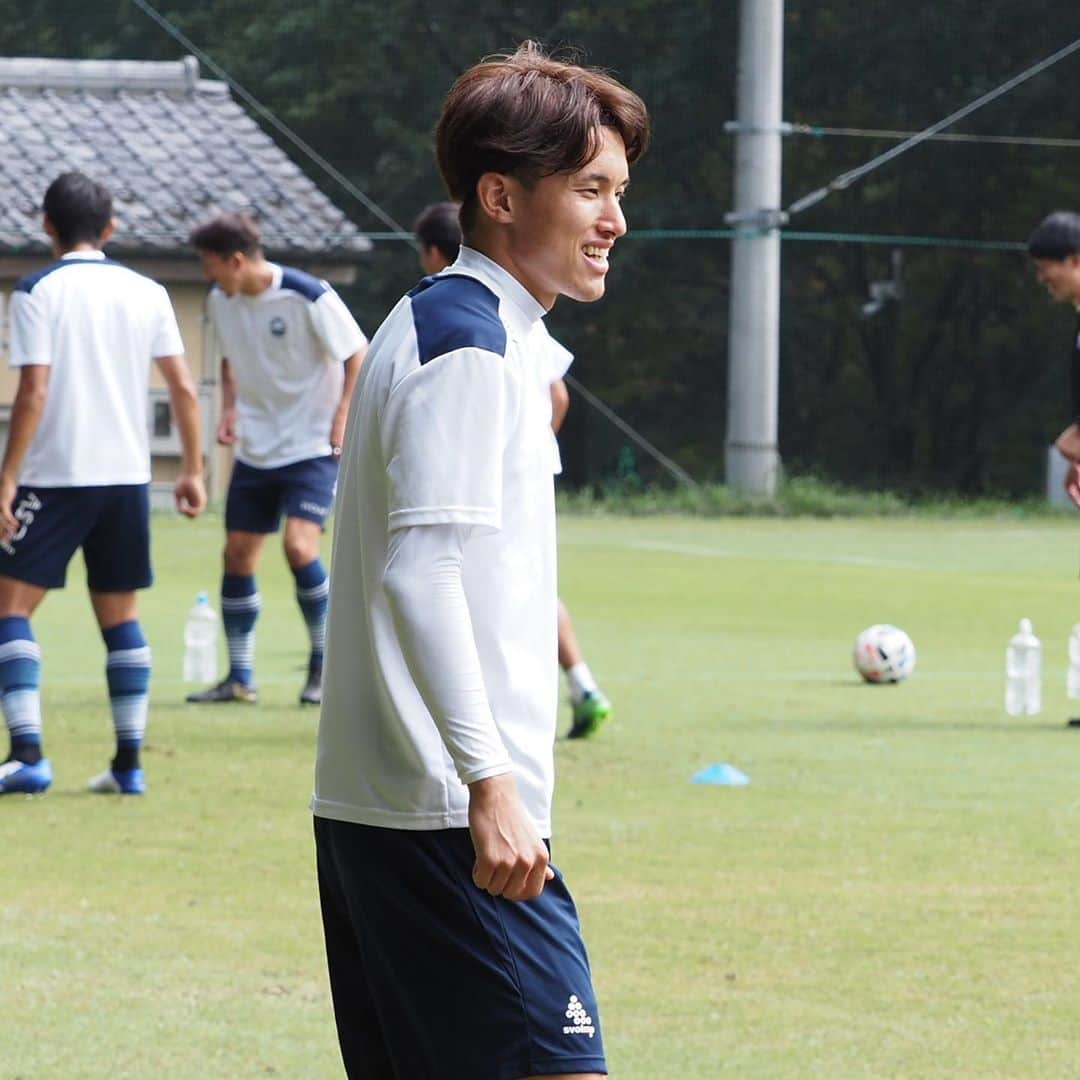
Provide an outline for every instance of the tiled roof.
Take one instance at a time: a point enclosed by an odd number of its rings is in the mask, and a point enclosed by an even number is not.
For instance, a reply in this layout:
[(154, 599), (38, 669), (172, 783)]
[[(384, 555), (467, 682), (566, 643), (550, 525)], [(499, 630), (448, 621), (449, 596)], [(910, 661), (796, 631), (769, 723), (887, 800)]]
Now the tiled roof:
[(76, 169), (106, 184), (113, 192), (118, 228), (109, 246), (110, 252), (148, 256), (191, 255), (185, 241), (192, 228), (219, 211), (246, 210), (258, 217), (266, 250), (274, 256), (352, 262), (372, 245), (232, 98), (225, 83), (199, 79), (198, 61), (190, 57), (178, 62), (78, 61), (29, 58), (0, 59), (0, 253), (38, 252), (44, 248), (39, 211), (46, 186), (61, 172)]

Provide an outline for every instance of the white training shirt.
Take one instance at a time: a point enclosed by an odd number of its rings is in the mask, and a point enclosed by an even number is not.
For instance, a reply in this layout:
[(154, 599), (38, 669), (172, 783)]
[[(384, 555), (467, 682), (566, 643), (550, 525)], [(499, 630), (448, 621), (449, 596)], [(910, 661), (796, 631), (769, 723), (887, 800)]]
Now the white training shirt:
[(105, 257), (101, 251), (75, 251), (17, 282), (10, 301), (10, 366), (45, 365), (51, 368), (44, 409), (21, 466), (19, 483), (47, 487), (143, 484), (150, 482), (148, 399), (149, 360), (184, 354), (183, 345), (169, 296), (161, 285)]
[[(541, 320), (535, 332), (539, 340), (538, 348), (542, 350), (544, 362), (540, 369), (542, 383), (549, 396), (549, 428), (552, 417), (550, 407), (550, 388), (553, 383), (564, 378), (574, 359), (573, 354), (549, 334), (545, 324)], [(562, 472), (561, 455), (556, 432), (550, 430), (554, 474), (559, 476)]]
[(549, 836), (557, 702), (556, 549), (548, 387), (537, 373), (544, 361), (532, 334), (544, 310), (515, 279), (488, 258), (464, 246), (454, 265), (402, 297), (374, 338), (353, 396), (339, 475), (321, 717), (312, 810), (319, 816), (383, 827), (425, 830), (467, 827), (468, 783), (512, 770), (522, 801), (542, 835)]
[(228, 359), (235, 380), (238, 430), (237, 459), (256, 468), (274, 468), (331, 453), (330, 434), (334, 415), (340, 403), (344, 380), (343, 363), (365, 346), (367, 340), (340, 297), (328, 283), (296, 269), (270, 264), (273, 274), (270, 286), (256, 295), (237, 294), (231, 297), (215, 286), (206, 303), (222, 356)]

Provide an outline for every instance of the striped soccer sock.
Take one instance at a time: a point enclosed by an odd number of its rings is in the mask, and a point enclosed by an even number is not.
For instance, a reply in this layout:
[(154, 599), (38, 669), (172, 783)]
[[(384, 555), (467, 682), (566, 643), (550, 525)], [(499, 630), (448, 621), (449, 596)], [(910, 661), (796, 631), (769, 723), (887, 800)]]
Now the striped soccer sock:
[(148, 706), (148, 695), (151, 665), (151, 653), (138, 621), (132, 620), (101, 631), (107, 650), (106, 675), (117, 748), (111, 767), (118, 772), (139, 768), (139, 753), (145, 734)]
[(322, 670), (323, 662), (329, 586), (327, 573), (319, 558), (303, 567), (292, 569), (296, 585), (296, 597), (308, 629), (311, 648), (308, 671)]
[(34, 765), (41, 759), (40, 657), (40, 649), (33, 637), (28, 619), (20, 616), (0, 617), (0, 702), (10, 737), (10, 758)]
[(258, 592), (254, 575), (242, 575), (225, 573), (222, 578), (221, 599), (224, 626), (230, 662), (228, 679), (249, 687), (253, 681), (254, 645), (254, 628), (261, 606), (261, 598)]

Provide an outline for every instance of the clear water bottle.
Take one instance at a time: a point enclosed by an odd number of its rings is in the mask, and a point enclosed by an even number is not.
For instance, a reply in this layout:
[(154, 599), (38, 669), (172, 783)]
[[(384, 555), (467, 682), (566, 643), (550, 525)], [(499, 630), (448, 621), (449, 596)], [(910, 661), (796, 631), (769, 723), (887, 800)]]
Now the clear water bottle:
[(185, 682), (210, 683), (217, 680), (217, 639), (218, 629), (217, 614), (210, 605), (207, 592), (199, 592), (195, 605), (188, 612), (184, 628), (183, 678)]
[(1068, 649), (1067, 694), (1070, 699), (1080, 699), (1080, 622), (1073, 627), (1069, 638)]
[(1006, 674), (1005, 707), (1008, 714), (1013, 716), (1038, 714), (1041, 708), (1041, 643), (1033, 633), (1031, 621), (1025, 618), (1020, 620), (1018, 632), (1010, 639), (1006, 652)]

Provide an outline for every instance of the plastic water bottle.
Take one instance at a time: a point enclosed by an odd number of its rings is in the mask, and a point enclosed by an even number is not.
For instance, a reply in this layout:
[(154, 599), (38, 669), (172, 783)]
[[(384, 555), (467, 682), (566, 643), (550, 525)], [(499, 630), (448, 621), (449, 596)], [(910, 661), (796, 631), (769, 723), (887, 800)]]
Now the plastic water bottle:
[(1041, 643), (1033, 633), (1031, 621), (1025, 618), (1020, 620), (1018, 632), (1010, 639), (1006, 652), (1006, 674), (1005, 707), (1008, 715), (1035, 715), (1041, 711)]
[(217, 614), (209, 604), (207, 592), (199, 592), (195, 605), (188, 612), (184, 628), (183, 678), (185, 682), (204, 683), (214, 682), (217, 677), (217, 639), (218, 629)]
[(1080, 698), (1080, 622), (1073, 627), (1070, 636), (1068, 646), (1067, 693), (1068, 697), (1072, 699)]

